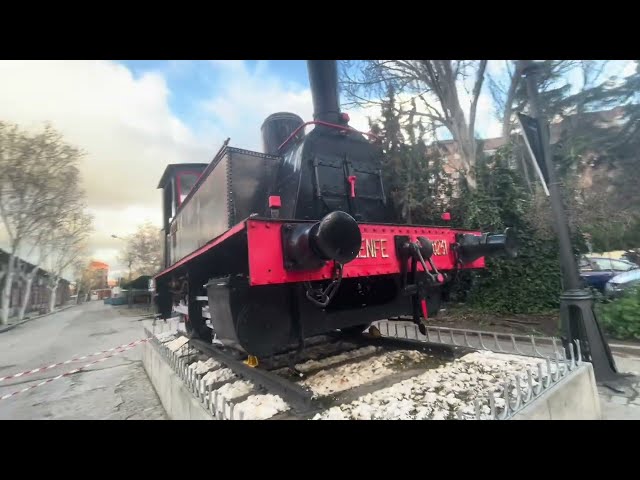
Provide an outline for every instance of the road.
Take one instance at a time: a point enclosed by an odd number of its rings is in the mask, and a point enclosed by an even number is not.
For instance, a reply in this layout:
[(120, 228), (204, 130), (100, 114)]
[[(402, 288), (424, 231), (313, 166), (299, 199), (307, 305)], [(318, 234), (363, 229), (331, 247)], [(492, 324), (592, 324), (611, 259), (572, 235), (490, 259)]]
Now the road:
[[(64, 377), (0, 401), (0, 419), (102, 419), (106, 420), (143, 419), (167, 419), (166, 414), (148, 378), (140, 360), (140, 349), (136, 347), (72, 375)], [(112, 307), (98, 300), (30, 321), (13, 329), (0, 334), (0, 377), (68, 360), (74, 357), (105, 350), (143, 338), (142, 327), (138, 317), (124, 316)], [(101, 357), (95, 356), (87, 360), (60, 366), (47, 371), (0, 382), (0, 397), (57, 376)]]

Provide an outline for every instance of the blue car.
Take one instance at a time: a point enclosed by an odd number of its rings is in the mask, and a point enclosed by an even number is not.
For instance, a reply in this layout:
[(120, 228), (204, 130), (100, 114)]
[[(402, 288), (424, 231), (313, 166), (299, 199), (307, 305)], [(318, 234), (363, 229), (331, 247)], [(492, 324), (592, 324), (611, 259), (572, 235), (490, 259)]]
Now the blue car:
[(589, 286), (598, 290), (604, 293), (607, 282), (617, 275), (624, 272), (639, 269), (638, 265), (625, 260), (618, 260), (609, 258), (601, 257), (582, 256), (579, 261), (579, 266), (580, 276), (585, 286)]

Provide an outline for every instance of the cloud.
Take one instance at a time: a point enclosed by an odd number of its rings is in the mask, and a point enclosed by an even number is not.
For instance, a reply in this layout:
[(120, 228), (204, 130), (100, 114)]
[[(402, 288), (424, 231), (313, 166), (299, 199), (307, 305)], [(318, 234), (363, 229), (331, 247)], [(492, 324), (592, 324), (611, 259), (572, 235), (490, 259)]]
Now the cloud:
[[(167, 163), (188, 162), (206, 162), (213, 152), (211, 146), (195, 135), (182, 121), (172, 114), (168, 106), (169, 91), (163, 75), (149, 72), (136, 79), (126, 67), (111, 61), (2, 61), (0, 65), (0, 108), (3, 120), (17, 123), (26, 128), (40, 128), (47, 122), (62, 133), (67, 141), (85, 150), (87, 154), (81, 165), (83, 186), (86, 191), (89, 207), (95, 218), (96, 231), (91, 240), (92, 254), (99, 254), (95, 248), (105, 246), (105, 238), (112, 233), (123, 235), (129, 233), (149, 215), (159, 225), (160, 197), (156, 187), (159, 178)], [(117, 264), (113, 254), (100, 259)]]
[(627, 77), (635, 73), (636, 72), (637, 64), (634, 62), (629, 61), (624, 67), (621, 73), (622, 77)]

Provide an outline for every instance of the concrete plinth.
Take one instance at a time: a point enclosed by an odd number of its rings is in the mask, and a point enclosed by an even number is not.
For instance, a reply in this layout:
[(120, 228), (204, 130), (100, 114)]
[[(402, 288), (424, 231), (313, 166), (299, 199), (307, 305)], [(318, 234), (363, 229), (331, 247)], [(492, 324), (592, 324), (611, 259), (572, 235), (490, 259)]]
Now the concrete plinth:
[(213, 420), (212, 416), (205, 410), (197, 399), (192, 395), (183, 382), (170, 367), (165, 360), (150, 342), (146, 342), (141, 345), (142, 349), (142, 359), (145, 370), (154, 387), (169, 418), (173, 420)]
[(592, 365), (587, 362), (567, 375), (564, 379), (537, 398), (530, 404), (513, 416), (512, 420), (600, 420), (602, 417), (598, 391)]
[[(518, 420), (597, 420), (603, 417), (592, 364), (584, 363), (578, 365), (565, 363), (557, 370), (558, 377), (545, 367), (541, 367), (548, 372), (536, 379), (549, 387), (522, 409), (515, 412), (510, 408), (506, 418)], [(212, 420), (213, 416), (194, 395), (180, 377), (173, 370), (162, 353), (152, 343), (144, 343), (142, 347), (143, 365), (170, 419), (183, 419)], [(508, 355), (484, 351), (465, 356), (460, 360), (465, 367), (466, 374), (459, 369), (460, 382), (469, 381), (471, 375), (477, 375), (483, 371), (491, 371), (493, 375), (483, 374), (483, 378), (494, 376), (493, 367), (504, 368), (504, 375), (522, 374), (524, 367), (531, 375), (531, 369), (536, 373), (529, 360), (541, 362), (539, 358)], [(223, 408), (219, 410), (217, 397), (212, 397), (204, 404), (215, 405), (215, 418), (227, 418), (226, 408), (222, 398)], [(164, 330), (175, 331), (173, 326), (165, 325), (156, 325), (154, 330)], [(190, 383), (197, 391), (199, 380), (190, 376)], [(229, 406), (229, 416), (233, 418), (233, 405)], [(510, 398), (509, 406), (515, 405), (516, 398)], [(426, 381), (423, 377), (417, 376), (415, 381)], [(498, 410), (496, 418), (505, 418)], [(437, 397), (436, 393), (427, 393), (433, 397)], [(558, 378), (555, 384), (552, 378)], [(488, 409), (487, 402), (483, 408)], [(431, 402), (436, 404), (437, 398)]]

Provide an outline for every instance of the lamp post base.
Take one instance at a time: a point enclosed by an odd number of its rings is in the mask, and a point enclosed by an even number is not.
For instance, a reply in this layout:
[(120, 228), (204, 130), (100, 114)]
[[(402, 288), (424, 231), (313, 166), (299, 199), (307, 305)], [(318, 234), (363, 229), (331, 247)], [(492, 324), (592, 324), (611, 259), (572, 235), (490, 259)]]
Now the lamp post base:
[(613, 356), (598, 321), (593, 307), (594, 299), (590, 291), (583, 289), (570, 289), (562, 293), (560, 297), (560, 313), (561, 325), (564, 336), (562, 338), (565, 350), (568, 350), (570, 344), (574, 344), (578, 339), (583, 359), (592, 363), (597, 383), (609, 383), (620, 380), (623, 376), (618, 373)]

